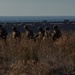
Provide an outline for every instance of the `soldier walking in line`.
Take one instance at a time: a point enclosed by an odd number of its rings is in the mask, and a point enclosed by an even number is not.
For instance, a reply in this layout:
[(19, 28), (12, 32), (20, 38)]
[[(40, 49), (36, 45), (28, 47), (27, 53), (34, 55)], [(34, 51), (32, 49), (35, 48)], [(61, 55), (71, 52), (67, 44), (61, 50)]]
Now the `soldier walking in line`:
[(25, 26), (24, 27), (25, 31), (25, 35), (27, 38), (28, 39), (33, 39), (34, 38), (34, 34), (32, 30), (28, 28), (30, 27), (27, 25)]
[(60, 30), (59, 30), (57, 25), (56, 25), (53, 27), (54, 29), (52, 38), (54, 42), (55, 41), (61, 37), (62, 35)]
[(12, 34), (13, 38), (14, 39), (19, 42), (21, 41), (21, 33), (16, 29), (18, 28), (14, 27), (11, 29), (13, 30)]
[(50, 37), (51, 36), (50, 29), (49, 27), (45, 27), (45, 30), (44, 35), (45, 39)]
[(39, 27), (38, 30), (39, 30), (37, 36), (36, 34), (36, 39), (41, 39), (42, 40), (44, 36), (44, 29), (41, 27)]
[(6, 44), (7, 36), (8, 34), (6, 29), (1, 26), (3, 25), (0, 25), (0, 37), (2, 40), (3, 38)]

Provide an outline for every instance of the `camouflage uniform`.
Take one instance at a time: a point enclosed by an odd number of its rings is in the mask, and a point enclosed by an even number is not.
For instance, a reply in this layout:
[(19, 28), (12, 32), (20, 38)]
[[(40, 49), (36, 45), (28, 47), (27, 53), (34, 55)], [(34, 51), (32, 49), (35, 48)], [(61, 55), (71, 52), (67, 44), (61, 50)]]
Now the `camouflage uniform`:
[(31, 31), (27, 25), (23, 27), (25, 28), (25, 34), (28, 39), (33, 39), (34, 38), (34, 34), (32, 30)]
[(38, 38), (41, 39), (43, 39), (44, 35), (44, 31), (42, 27), (39, 27), (38, 30), (39, 30), (38, 34)]
[(15, 40), (21, 41), (21, 34), (17, 29), (16, 27), (11, 28), (13, 29), (12, 36)]
[(53, 38), (53, 42), (54, 41), (61, 37), (62, 35), (60, 31), (59, 29), (58, 31), (58, 26), (55, 25), (54, 28), (52, 40)]
[(49, 27), (45, 27), (44, 37), (47, 38), (49, 38), (51, 36), (50, 29)]
[(2, 25), (0, 25), (0, 38), (4, 39), (6, 43), (7, 36), (8, 34), (5, 28), (2, 28)]

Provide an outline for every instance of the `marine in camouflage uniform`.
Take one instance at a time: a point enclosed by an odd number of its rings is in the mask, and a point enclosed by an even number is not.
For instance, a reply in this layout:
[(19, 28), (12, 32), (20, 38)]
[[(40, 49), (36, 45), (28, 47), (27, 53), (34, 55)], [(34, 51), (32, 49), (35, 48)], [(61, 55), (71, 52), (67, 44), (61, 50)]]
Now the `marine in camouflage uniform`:
[(7, 36), (8, 34), (6, 29), (1, 26), (3, 25), (0, 25), (0, 37), (2, 40), (3, 38), (6, 44)]
[(32, 30), (30, 30), (28, 25), (24, 26), (25, 31), (25, 35), (27, 38), (28, 39), (33, 39), (34, 38), (34, 34)]
[(44, 29), (41, 27), (39, 27), (38, 30), (39, 30), (37, 35), (34, 37), (37, 39), (41, 39), (42, 40), (44, 36)]
[(62, 35), (60, 31), (61, 30), (59, 30), (57, 25), (54, 25), (53, 29), (54, 27), (53, 36), (52, 38), (54, 42), (55, 41), (61, 37)]
[(44, 35), (45, 39), (50, 37), (51, 36), (50, 29), (49, 27), (45, 27), (45, 30)]
[(12, 35), (13, 39), (14, 39), (20, 42), (21, 40), (21, 34), (17, 29), (16, 27), (12, 27), (13, 33), (12, 31)]

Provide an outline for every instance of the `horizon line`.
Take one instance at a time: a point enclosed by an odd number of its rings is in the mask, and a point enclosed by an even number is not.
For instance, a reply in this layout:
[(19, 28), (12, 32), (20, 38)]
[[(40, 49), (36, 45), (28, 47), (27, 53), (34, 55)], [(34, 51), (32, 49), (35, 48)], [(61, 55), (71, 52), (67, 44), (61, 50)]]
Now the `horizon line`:
[[(38, 15), (34, 16), (36, 15), (28, 16), (26, 14), (26, 16), (21, 15), (23, 16), (20, 15), (20, 16), (13, 15), (15, 16), (10, 15), (12, 16), (8, 15), (10, 16), (3, 15), (5, 16), (0, 16), (1, 17), (27, 17), (25, 16), (29, 17), (41, 17), (39, 16), (44, 17), (52, 17), (50, 16), (55, 17), (59, 17), (60, 15), (55, 16), (57, 15), (45, 16), (47, 15), (43, 16), (42, 15), (36, 16)], [(75, 16), (75, 15), (69, 15), (71, 16), (65, 15), (63, 16), (62, 14), (61, 17), (66, 17), (64, 16), (71, 17)]]

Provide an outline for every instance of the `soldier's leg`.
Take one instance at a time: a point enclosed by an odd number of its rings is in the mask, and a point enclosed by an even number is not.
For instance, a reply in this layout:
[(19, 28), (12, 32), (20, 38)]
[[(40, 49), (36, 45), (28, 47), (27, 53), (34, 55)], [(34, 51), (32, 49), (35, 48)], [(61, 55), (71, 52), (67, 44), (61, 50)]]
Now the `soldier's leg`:
[(56, 37), (54, 35), (52, 38), (53, 41), (56, 41)]

